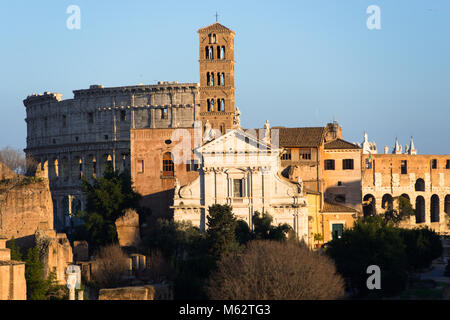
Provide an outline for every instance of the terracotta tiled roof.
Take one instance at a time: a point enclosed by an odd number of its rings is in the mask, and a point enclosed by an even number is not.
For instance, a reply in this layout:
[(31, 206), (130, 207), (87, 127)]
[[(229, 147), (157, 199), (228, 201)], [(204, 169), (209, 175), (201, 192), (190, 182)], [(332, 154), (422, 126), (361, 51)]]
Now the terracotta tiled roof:
[(324, 147), (326, 149), (359, 149), (361, 148), (354, 144), (341, 139), (336, 139), (325, 144)]
[(325, 128), (323, 127), (304, 127), (292, 128), (276, 127), (271, 128), (279, 130), (279, 143), (281, 147), (317, 147), (321, 145), (323, 141), (323, 137)]
[(353, 213), (358, 211), (354, 209), (349, 207), (344, 206), (340, 204), (334, 203), (332, 203), (325, 201), (322, 209), (321, 212), (326, 213), (333, 213), (337, 212), (348, 213)]
[[(323, 140), (323, 136), (325, 128), (323, 127), (300, 127), (296, 128), (276, 127), (272, 127), (271, 130), (278, 130), (279, 134), (279, 147), (317, 147), (321, 145)], [(253, 132), (255, 134), (261, 139), (264, 135), (264, 129), (257, 128), (257, 129), (245, 129), (246, 131), (250, 130), (249, 133)]]
[(197, 31), (200, 33), (214, 30), (221, 31), (226, 31), (235, 33), (234, 32), (234, 31), (228, 28), (217, 22), (202, 28)]

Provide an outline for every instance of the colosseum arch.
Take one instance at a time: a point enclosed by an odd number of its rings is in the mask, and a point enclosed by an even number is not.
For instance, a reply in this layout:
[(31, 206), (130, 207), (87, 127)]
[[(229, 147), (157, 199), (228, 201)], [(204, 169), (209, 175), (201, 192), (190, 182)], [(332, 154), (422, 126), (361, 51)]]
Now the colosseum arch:
[(62, 176), (64, 181), (68, 181), (70, 173), (69, 162), (67, 157), (63, 157), (61, 163), (62, 161), (61, 169), (62, 167)]
[(417, 196), (416, 199), (415, 214), (416, 212), (416, 223), (421, 223), (425, 222), (425, 201), (424, 197), (420, 196)]
[(373, 216), (377, 215), (376, 214), (376, 202), (375, 197), (371, 194), (366, 194), (363, 199), (363, 209), (364, 217)]
[(100, 169), (99, 175), (102, 176), (103, 176), (104, 173), (107, 166), (113, 166), (112, 160), (112, 156), (109, 154), (103, 154), (101, 158), (100, 166), (99, 170)]
[(74, 198), (72, 199), (71, 208), (71, 214), (73, 215), (77, 213), (77, 212), (81, 210), (81, 203), (80, 199), (76, 198)]
[(96, 159), (94, 155), (93, 154), (89, 154), (86, 158), (85, 169), (85, 176), (88, 178), (95, 178), (96, 176)]
[(400, 195), (402, 196), (400, 197), (402, 197), (410, 201), (410, 198), (408, 194), (404, 193)]
[(435, 194), (433, 194), (431, 198), (430, 209), (430, 221), (433, 222), (439, 222), (440, 220), (440, 207), (439, 209), (440, 201), (439, 196)]
[(50, 161), (49, 172), (50, 178), (58, 178), (59, 174), (59, 169), (58, 158), (53, 158), (51, 162)]
[(388, 194), (384, 194), (382, 198), (382, 208), (386, 210), (392, 210), (393, 208), (393, 199), (392, 195)]
[(423, 179), (420, 178), (416, 180), (415, 187), (415, 191), (425, 191), (425, 183)]
[(81, 157), (77, 156), (75, 156), (72, 160), (72, 166), (71, 170), (72, 174), (72, 179), (75, 181), (80, 180), (82, 175), (82, 161)]

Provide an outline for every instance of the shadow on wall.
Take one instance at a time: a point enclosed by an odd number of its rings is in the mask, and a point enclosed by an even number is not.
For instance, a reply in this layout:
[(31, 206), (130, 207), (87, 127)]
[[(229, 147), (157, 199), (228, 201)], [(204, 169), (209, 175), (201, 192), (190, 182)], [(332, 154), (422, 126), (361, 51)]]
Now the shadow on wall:
[(342, 182), (342, 184), (326, 188), (324, 193), (324, 197), (326, 201), (336, 203), (353, 208), (358, 211), (362, 211), (362, 205), (361, 200), (362, 196), (361, 185), (361, 180), (357, 180), (348, 182)]
[(141, 207), (143, 207), (142, 212), (144, 214), (140, 214), (140, 224), (143, 228), (141, 232), (145, 233), (145, 225), (149, 226), (155, 223), (158, 218), (173, 219), (174, 215), (173, 209), (168, 208), (173, 204), (174, 193), (174, 189), (170, 189), (168, 190), (143, 196), (140, 203)]

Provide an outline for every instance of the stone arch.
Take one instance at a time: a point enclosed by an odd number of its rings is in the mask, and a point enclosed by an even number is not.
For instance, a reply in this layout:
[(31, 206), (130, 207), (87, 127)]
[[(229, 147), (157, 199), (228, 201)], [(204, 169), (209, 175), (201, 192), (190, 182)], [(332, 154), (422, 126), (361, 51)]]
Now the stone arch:
[(449, 216), (450, 214), (450, 194), (449, 194), (445, 196), (444, 203), (444, 212), (448, 214)]
[(425, 191), (425, 183), (423, 179), (420, 178), (416, 180), (415, 187), (415, 191)]
[(382, 198), (382, 208), (386, 210), (392, 210), (393, 208), (393, 199), (392, 195), (388, 194), (384, 194)]
[(415, 214), (416, 212), (416, 223), (421, 223), (425, 222), (425, 201), (424, 197), (420, 196), (417, 196), (416, 199)]
[(64, 157), (63, 156), (61, 165), (62, 169), (62, 176), (64, 181), (67, 181), (69, 177), (70, 173), (69, 162), (67, 157)]
[(377, 215), (376, 214), (376, 202), (375, 197), (371, 194), (366, 194), (363, 199), (363, 209), (364, 217), (373, 216)]
[(87, 160), (85, 166), (86, 173), (86, 177), (91, 178), (95, 178), (96, 176), (96, 174), (97, 164), (95, 155), (91, 154), (90, 153), (87, 157)]
[(109, 154), (107, 153), (102, 155), (100, 166), (100, 176), (104, 176), (103, 175), (105, 171), (107, 166), (113, 166), (112, 160), (112, 156)]
[(439, 196), (435, 194), (433, 194), (431, 198), (430, 207), (430, 221), (433, 222), (439, 222), (440, 220), (440, 207), (439, 209), (440, 201)]
[(402, 196), (400, 197), (402, 197), (410, 201), (410, 196), (408, 194), (404, 193), (400, 195)]
[(76, 214), (77, 212), (81, 210), (81, 203), (80, 199), (76, 198), (73, 198), (72, 200), (71, 207), (71, 211), (72, 215)]
[(77, 156), (75, 156), (72, 160), (72, 166), (71, 170), (72, 174), (72, 178), (74, 181), (79, 180), (80, 180), (83, 173), (82, 170), (82, 161), (81, 157)]
[(68, 196), (64, 196), (62, 199), (62, 207), (63, 219), (63, 223), (64, 227), (68, 226), (68, 224), (69, 218), (68, 220), (69, 212), (69, 198)]

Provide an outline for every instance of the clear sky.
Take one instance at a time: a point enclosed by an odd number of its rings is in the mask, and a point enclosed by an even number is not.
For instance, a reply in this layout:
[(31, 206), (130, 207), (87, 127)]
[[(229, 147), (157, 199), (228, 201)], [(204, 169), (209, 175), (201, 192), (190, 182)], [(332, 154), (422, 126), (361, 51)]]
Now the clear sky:
[[(392, 148), (396, 135), (404, 146), (412, 135), (419, 153), (450, 154), (450, 0), (367, 0), (225, 1), (136, 1), (90, 0), (26, 1), (16, 0), (0, 2), (0, 111), (0, 147), (8, 145), (18, 148), (26, 147), (25, 109), (22, 102), (30, 93), (61, 92), (66, 99), (73, 97), (72, 90), (88, 88), (92, 84), (111, 86), (154, 84), (159, 81), (199, 82), (197, 29), (215, 22), (215, 12), (219, 13), (219, 22), (236, 32), (235, 45), (236, 104), (241, 109), (242, 127), (262, 127), (267, 118), (273, 126), (322, 126), (335, 119), (342, 125), (344, 140), (362, 142), (364, 130), (368, 132), (370, 141), (375, 141), (381, 153), (385, 144)], [(69, 15), (65, 12), (69, 5), (78, 5), (81, 10), (81, 30), (70, 30), (65, 26)], [(370, 15), (365, 12), (369, 5), (378, 5), (381, 10), (381, 30), (369, 30), (365, 23)]]

